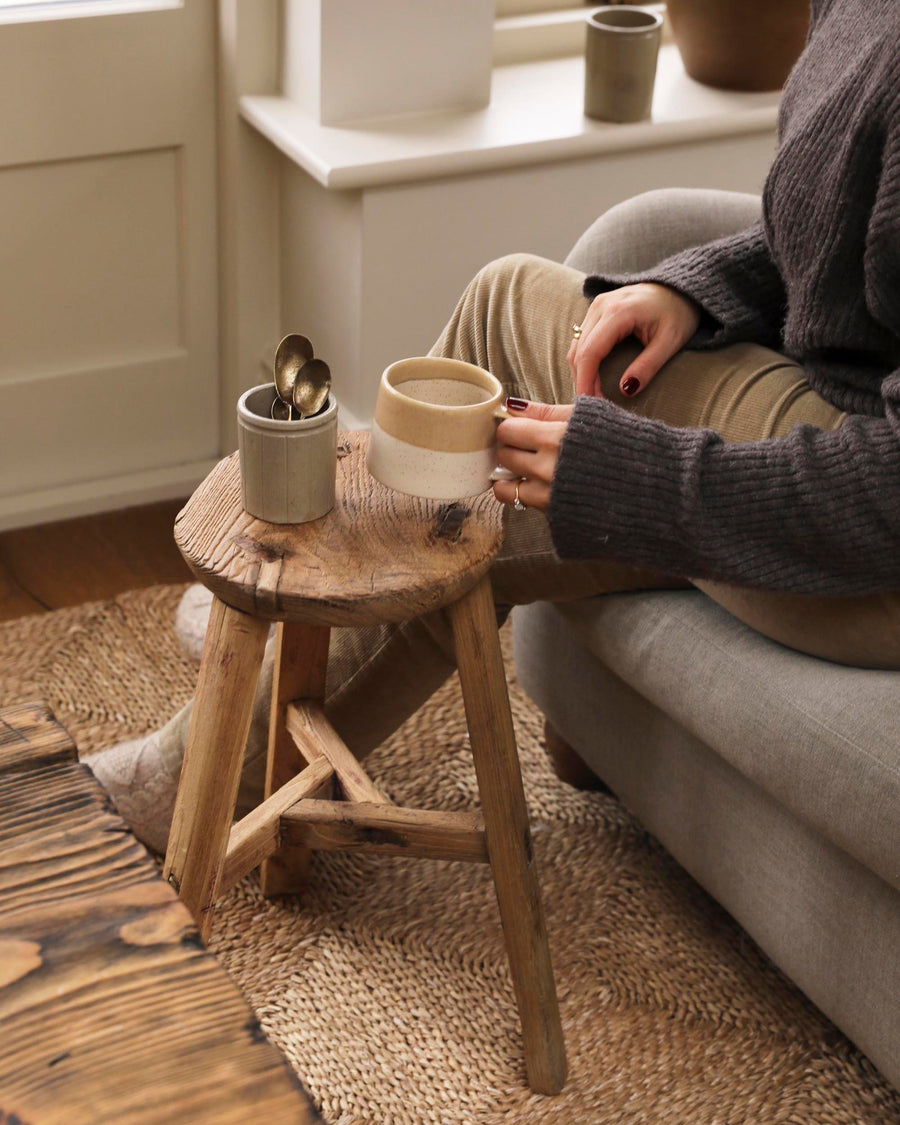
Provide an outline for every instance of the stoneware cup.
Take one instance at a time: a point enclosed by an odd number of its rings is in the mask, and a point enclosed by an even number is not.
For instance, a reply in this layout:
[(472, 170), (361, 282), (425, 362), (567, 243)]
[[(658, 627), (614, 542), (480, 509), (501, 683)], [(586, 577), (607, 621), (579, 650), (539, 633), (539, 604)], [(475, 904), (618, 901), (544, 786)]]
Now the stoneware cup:
[(291, 421), (279, 421), (271, 418), (270, 411), (277, 392), (271, 382), (248, 390), (239, 399), (237, 409), (243, 507), (249, 514), (272, 523), (284, 524), (309, 522), (326, 514), (334, 506), (337, 457), (337, 402), (331, 394), (323, 409), (313, 417)]
[(607, 6), (593, 11), (587, 19), (585, 66), (584, 112), (590, 118), (620, 123), (641, 121), (650, 117), (662, 27), (662, 16), (656, 11), (626, 6)]
[(503, 387), (495, 377), (479, 367), (453, 359), (423, 357), (400, 360), (387, 367), (380, 382), (366, 463), (372, 476), (385, 485), (400, 492), (431, 499), (452, 500), (481, 493), (489, 487), (496, 464), (496, 425), (506, 415)]

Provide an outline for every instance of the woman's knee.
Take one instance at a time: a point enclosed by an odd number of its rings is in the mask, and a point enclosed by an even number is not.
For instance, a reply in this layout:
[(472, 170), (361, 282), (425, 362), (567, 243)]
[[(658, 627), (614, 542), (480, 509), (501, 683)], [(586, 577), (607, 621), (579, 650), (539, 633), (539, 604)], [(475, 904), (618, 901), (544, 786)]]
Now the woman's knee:
[(583, 295), (583, 275), (560, 264), (531, 254), (516, 253), (488, 262), (471, 281), (431, 354), (450, 356), (483, 366), (501, 381), (509, 394), (549, 402), (572, 401), (572, 378), (565, 360), (573, 324), (582, 320), (589, 303)]
[(466, 296), (484, 310), (486, 315), (511, 320), (524, 310), (548, 309), (561, 301), (567, 304), (582, 300), (583, 274), (552, 260), (528, 253), (513, 253), (493, 260), (481, 268), (468, 287)]
[(480, 268), (468, 288), (479, 293), (508, 293), (527, 288), (532, 284), (535, 277), (547, 272), (547, 266), (559, 268), (559, 264), (529, 253), (519, 252), (502, 256), (491, 261)]

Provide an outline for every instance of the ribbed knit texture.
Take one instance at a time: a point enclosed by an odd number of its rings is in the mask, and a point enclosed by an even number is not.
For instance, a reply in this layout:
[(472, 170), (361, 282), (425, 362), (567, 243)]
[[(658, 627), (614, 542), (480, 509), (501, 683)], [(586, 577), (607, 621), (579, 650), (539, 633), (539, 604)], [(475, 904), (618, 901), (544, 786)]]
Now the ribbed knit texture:
[(713, 432), (677, 429), (633, 416), (605, 401), (580, 398), (567, 431), (547, 512), (556, 548), (563, 557), (611, 556), (691, 577), (705, 577), (763, 589), (838, 595), (900, 589), (900, 112), (900, 0), (814, 0), (810, 43), (787, 84), (781, 103), (778, 150), (766, 182), (762, 222), (740, 234), (682, 253), (641, 275), (587, 278), (584, 292), (590, 297), (634, 281), (663, 282), (692, 297), (705, 311), (700, 331), (688, 346), (707, 349), (747, 340), (777, 348), (802, 363), (810, 384), (823, 398), (853, 415), (834, 433), (799, 426), (788, 437), (744, 444), (724, 444)]

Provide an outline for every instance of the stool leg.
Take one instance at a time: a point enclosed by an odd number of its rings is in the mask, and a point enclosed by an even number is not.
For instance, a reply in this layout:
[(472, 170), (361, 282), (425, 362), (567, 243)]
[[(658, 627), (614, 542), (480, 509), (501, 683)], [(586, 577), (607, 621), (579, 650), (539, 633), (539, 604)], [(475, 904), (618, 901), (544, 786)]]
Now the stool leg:
[[(312, 626), (296, 623), (279, 624), (271, 704), (265, 796), (269, 797), (307, 765), (285, 727), (285, 710), (288, 703), (301, 699), (324, 701), (330, 627)], [(311, 855), (309, 849), (302, 847), (280, 848), (261, 865), (261, 887), (264, 895), (294, 894), (301, 890), (307, 879)]]
[(561, 1091), (566, 1075), (565, 1049), (511, 713), (489, 578), (484, 578), (449, 610), (453, 625), (457, 658), (489, 852), (514, 987), (521, 1021), (528, 1081), (533, 1091), (552, 1095)]
[(235, 807), (243, 759), (269, 623), (240, 612), (214, 598), (209, 621), (164, 868), (164, 877), (172, 884), (196, 920), (204, 941), (209, 937), (215, 900)]

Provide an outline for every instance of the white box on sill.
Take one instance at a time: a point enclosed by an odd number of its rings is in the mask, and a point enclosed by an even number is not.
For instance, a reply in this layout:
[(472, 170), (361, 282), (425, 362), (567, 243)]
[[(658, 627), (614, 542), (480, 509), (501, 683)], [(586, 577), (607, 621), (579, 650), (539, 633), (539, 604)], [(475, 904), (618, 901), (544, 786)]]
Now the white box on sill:
[(483, 107), (490, 101), (494, 0), (285, 0), (282, 69), (282, 92), (321, 125), (340, 125), (371, 118), (419, 112), (462, 111)]

